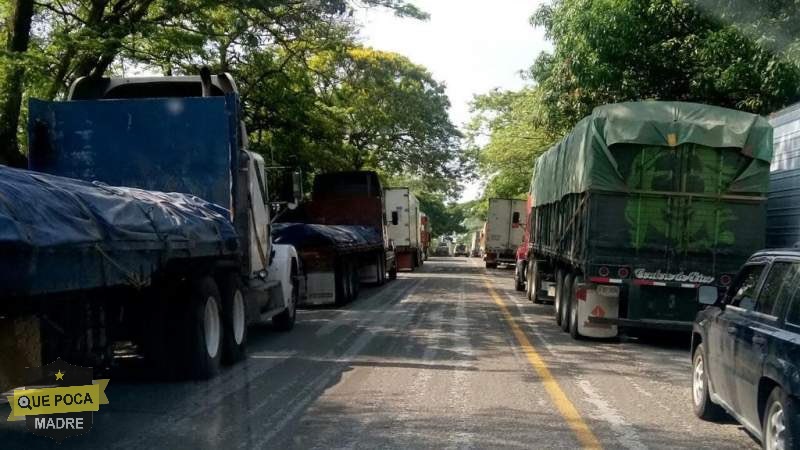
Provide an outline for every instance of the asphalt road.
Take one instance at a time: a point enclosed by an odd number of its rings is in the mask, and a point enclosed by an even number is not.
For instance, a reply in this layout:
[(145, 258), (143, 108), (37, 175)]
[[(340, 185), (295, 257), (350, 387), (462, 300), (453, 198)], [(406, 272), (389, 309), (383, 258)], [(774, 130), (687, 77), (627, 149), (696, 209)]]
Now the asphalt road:
[[(511, 270), (485, 270), (476, 258), (432, 258), (420, 271), (399, 274), (398, 279), (380, 288), (363, 289), (358, 300), (340, 309), (322, 308), (301, 311), (295, 330), (284, 335), (266, 326), (250, 329), (250, 357), (209, 382), (163, 383), (128, 368), (113, 373), (107, 393), (111, 403), (95, 414), (93, 431), (60, 444), (26, 433), (23, 422), (0, 422), (0, 448), (226, 448), (399, 448), (571, 448), (592, 447), (635, 449), (654, 448), (759, 448), (750, 436), (734, 422), (710, 423), (697, 420), (691, 412), (688, 339), (673, 339), (658, 343), (624, 339), (620, 342), (575, 342), (557, 328), (552, 318), (552, 306), (532, 304), (514, 290)], [(8, 405), (1, 405), (0, 414), (8, 414)]]

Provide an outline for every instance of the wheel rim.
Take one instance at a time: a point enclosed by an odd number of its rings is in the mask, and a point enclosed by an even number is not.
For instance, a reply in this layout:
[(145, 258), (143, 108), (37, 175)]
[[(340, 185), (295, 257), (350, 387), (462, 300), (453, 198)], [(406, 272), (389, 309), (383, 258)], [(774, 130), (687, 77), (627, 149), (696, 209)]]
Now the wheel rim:
[(703, 402), (705, 393), (704, 376), (704, 364), (702, 355), (698, 354), (696, 358), (693, 373), (693, 397), (694, 403), (697, 407)]
[(240, 290), (237, 289), (234, 295), (232, 309), (233, 331), (235, 343), (239, 345), (243, 342), (245, 331), (245, 309), (243, 296)]
[(214, 297), (209, 296), (206, 301), (204, 315), (204, 329), (207, 355), (212, 358), (216, 357), (219, 350), (220, 340), (220, 321), (218, 305)]
[(785, 430), (784, 415), (782, 405), (778, 402), (774, 402), (770, 407), (767, 418), (766, 437), (766, 448), (769, 450), (785, 450)]

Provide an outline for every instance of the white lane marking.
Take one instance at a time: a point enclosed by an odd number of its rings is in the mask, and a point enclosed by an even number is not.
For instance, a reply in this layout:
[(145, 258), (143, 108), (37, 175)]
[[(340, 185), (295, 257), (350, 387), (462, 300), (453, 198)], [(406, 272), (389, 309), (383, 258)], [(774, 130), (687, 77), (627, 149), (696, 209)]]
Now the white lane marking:
[[(456, 370), (452, 377), (449, 392), (449, 408), (458, 415), (457, 422), (458, 426), (451, 430), (448, 448), (469, 449), (473, 447), (474, 441), (474, 433), (471, 429), (470, 414), (470, 375), (467, 371)], [(454, 354), (461, 354), (470, 362), (474, 354), (473, 348), (469, 339), (470, 335), (469, 322), (465, 306), (464, 280), (461, 280), (454, 321), (452, 321), (454, 333), (454, 340), (451, 350)]]
[(379, 294), (385, 295), (388, 294), (390, 295), (397, 291), (394, 286), (402, 286), (401, 283), (395, 282), (394, 284), (385, 288), (377, 288), (367, 296), (357, 299), (357, 305), (351, 309), (346, 309), (341, 311), (315, 332), (316, 337), (326, 336), (341, 327), (350, 324), (360, 322), (362, 317), (370, 312), (364, 307), (371, 306), (375, 299), (379, 298)]
[[(265, 447), (273, 439), (291, 422), (296, 420), (298, 415), (318, 398), (317, 392), (324, 392), (325, 387), (341, 374), (345, 366), (370, 343), (375, 334), (370, 328), (381, 329), (397, 316), (378, 313), (376, 318), (372, 321), (362, 325), (365, 329), (345, 351), (339, 358), (345, 362), (334, 365), (323, 372), (305, 385), (301, 392), (281, 408), (277, 409), (264, 423), (270, 424), (267, 432), (262, 435), (255, 443), (242, 443), (239, 448)], [(409, 288), (400, 293), (400, 304), (406, 303), (411, 298), (418, 287), (422, 284), (424, 280), (416, 282)], [(383, 304), (388, 307), (396, 306), (393, 300)], [(333, 349), (326, 357), (333, 357)], [(421, 303), (417, 303), (412, 311), (419, 307)]]
[[(573, 375), (573, 381), (587, 396), (583, 399), (594, 407), (594, 411), (588, 411), (588, 416), (595, 420), (606, 422), (614, 434), (617, 441), (622, 447), (632, 450), (643, 450), (648, 449), (642, 442), (634, 427), (612, 406), (605, 399), (592, 385), (590, 381), (579, 375)], [(531, 326), (525, 330), (532, 333), (544, 346), (551, 355), (571, 365), (577, 365), (581, 362), (575, 358), (559, 352), (553, 344), (540, 332)], [(523, 311), (522, 305), (516, 297), (506, 292), (507, 297), (518, 309), (519, 314), (530, 324), (536, 320)]]
[(632, 450), (644, 450), (648, 448), (641, 441), (636, 431), (624, 417), (604, 399), (600, 393), (595, 390), (590, 381), (580, 376), (575, 376), (576, 383), (587, 396), (583, 399), (594, 406), (595, 410), (589, 412), (589, 416), (596, 420), (603, 421), (607, 423), (614, 433), (617, 440), (622, 447)]

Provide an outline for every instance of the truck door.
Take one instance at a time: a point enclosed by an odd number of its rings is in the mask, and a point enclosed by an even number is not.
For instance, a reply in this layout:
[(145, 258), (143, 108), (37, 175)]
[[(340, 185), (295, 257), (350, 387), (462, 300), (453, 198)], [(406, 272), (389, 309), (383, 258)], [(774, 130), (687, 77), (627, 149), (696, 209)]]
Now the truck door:
[(509, 237), (508, 248), (515, 249), (523, 243), (525, 231), (525, 224), (526, 216), (525, 212), (526, 208), (526, 202), (522, 200), (512, 200), (511, 216), (510, 220)]
[(501, 252), (509, 247), (509, 235), (511, 215), (511, 200), (503, 199), (490, 199), (489, 214), (487, 225), (486, 247), (487, 252)]

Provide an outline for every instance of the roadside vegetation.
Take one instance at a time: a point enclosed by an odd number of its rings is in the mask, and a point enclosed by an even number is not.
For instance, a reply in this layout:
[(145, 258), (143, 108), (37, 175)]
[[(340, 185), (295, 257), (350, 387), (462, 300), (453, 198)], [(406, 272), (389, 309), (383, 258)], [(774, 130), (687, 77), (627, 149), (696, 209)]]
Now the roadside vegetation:
[(596, 106), (608, 103), (644, 100), (675, 100), (705, 103), (766, 115), (800, 99), (800, 34), (797, 27), (800, 12), (795, 2), (731, 0), (554, 0), (539, 8), (531, 18), (532, 25), (542, 27), (553, 46), (553, 52), (532, 55), (532, 65), (523, 75), (529, 82), (529, 86), (517, 92), (495, 91), (476, 96), (472, 104), (473, 118), (466, 132), (466, 146), (478, 163), (478, 173), (486, 182), (482, 199), (474, 209), (478, 217), (485, 217), (486, 204), (491, 197), (524, 198), (530, 185), (534, 159), (564, 135)]

